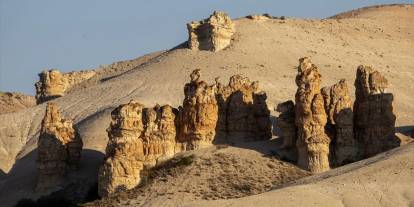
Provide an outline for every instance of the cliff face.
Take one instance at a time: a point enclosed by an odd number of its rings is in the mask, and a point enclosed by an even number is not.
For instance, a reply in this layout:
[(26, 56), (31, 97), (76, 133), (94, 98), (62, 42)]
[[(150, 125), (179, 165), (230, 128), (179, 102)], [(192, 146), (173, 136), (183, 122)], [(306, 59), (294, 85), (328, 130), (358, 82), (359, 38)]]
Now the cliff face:
[(355, 90), (356, 100), (354, 104), (356, 137), (363, 145), (362, 153), (363, 157), (369, 157), (381, 152), (397, 147), (400, 144), (398, 139), (395, 135), (395, 123), (396, 117), (393, 112), (393, 94), (389, 93), (385, 91), (388, 86), (388, 80), (377, 71), (368, 66), (364, 66), (360, 65), (357, 70), (355, 84), (356, 92)]
[(352, 107), (352, 101), (349, 94), (348, 86), (345, 80), (343, 79), (337, 83), (330, 87), (323, 87), (322, 92), (325, 103), (325, 110), (328, 116), (328, 121), (326, 126), (326, 130), (328, 133), (332, 141), (332, 146), (334, 165), (343, 165), (357, 160), (357, 154), (358, 150), (357, 142), (354, 136), (353, 114)]
[(82, 141), (79, 135), (73, 127), (73, 121), (62, 119), (58, 107), (55, 103), (51, 102), (47, 104), (45, 115), (42, 122), (42, 126), (38, 142), (38, 156), (37, 160), (38, 176), (37, 191), (45, 191), (61, 185), (67, 172), (78, 169), (81, 156), (81, 152), (83, 145)]
[(324, 107), (324, 102), (323, 97), (320, 92), (320, 88), (321, 76), (317, 67), (313, 64), (309, 58), (306, 57), (299, 60), (300, 64), (298, 67), (298, 74), (296, 78), (296, 83), (298, 87), (295, 98), (296, 99), (295, 112), (295, 122), (298, 132), (298, 136), (296, 144), (298, 151), (298, 165), (302, 168), (315, 173), (326, 171), (330, 169), (329, 162), (329, 149), (330, 139), (325, 133), (325, 126), (327, 122), (327, 116)]
[(80, 83), (94, 76), (96, 72), (94, 71), (85, 71), (73, 72), (62, 74), (58, 69), (54, 69), (47, 71), (42, 71), (39, 75), (39, 81), (35, 83), (36, 93), (36, 101), (38, 105), (42, 103), (59, 97), (64, 96), (65, 92), (75, 85)]
[(235, 26), (231, 19), (227, 14), (223, 12), (215, 11), (209, 18), (201, 21), (197, 21), (189, 23), (187, 25), (189, 36), (188, 45), (190, 49), (195, 50), (207, 50), (216, 52), (225, 48), (230, 45), (231, 38), (235, 32)]

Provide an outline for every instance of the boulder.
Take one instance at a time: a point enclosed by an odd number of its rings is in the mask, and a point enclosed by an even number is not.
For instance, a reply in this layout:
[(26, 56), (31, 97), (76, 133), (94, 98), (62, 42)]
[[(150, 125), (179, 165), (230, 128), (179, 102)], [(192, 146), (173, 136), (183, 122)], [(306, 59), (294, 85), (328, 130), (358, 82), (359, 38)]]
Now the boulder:
[(223, 49), (229, 46), (233, 35), (235, 32), (235, 25), (227, 14), (223, 12), (218, 11), (214, 11), (214, 13), (208, 18), (201, 21), (194, 21), (187, 24), (188, 31), (189, 35), (188, 45), (190, 49), (195, 50), (206, 50), (215, 52)]
[(327, 120), (326, 131), (331, 139), (333, 162), (334, 165), (339, 166), (353, 162), (357, 160), (357, 142), (354, 136), (353, 114), (352, 105), (353, 103), (349, 94), (348, 86), (345, 80), (343, 79), (332, 86), (323, 88), (321, 92), (324, 98), (325, 108), (327, 115)]
[(299, 60), (298, 73), (296, 77), (296, 83), (298, 87), (295, 98), (296, 102), (295, 109), (295, 122), (297, 129), (297, 140), (296, 144), (298, 152), (298, 166), (314, 173), (326, 171), (330, 169), (329, 162), (329, 150), (330, 138), (325, 133), (325, 126), (327, 122), (327, 115), (324, 106), (324, 100), (320, 90), (321, 76), (317, 67), (313, 64), (311, 62), (310, 58), (306, 57)]
[(356, 92), (355, 90), (356, 98), (354, 108), (355, 131), (357, 140), (361, 142), (363, 159), (391, 149), (400, 145), (400, 141), (395, 135), (395, 125), (396, 117), (393, 111), (393, 100), (394, 98), (392, 93), (385, 93), (389, 83), (386, 78), (369, 66), (360, 65), (357, 70), (355, 84)]
[(38, 176), (37, 191), (44, 192), (59, 186), (59, 185), (63, 184), (64, 179), (67, 172), (78, 169), (81, 157), (81, 152), (83, 145), (83, 143), (78, 133), (73, 127), (73, 121), (62, 119), (59, 109), (57, 104), (50, 102), (47, 105), (45, 115), (42, 122), (41, 129), (38, 141), (38, 155), (37, 160)]

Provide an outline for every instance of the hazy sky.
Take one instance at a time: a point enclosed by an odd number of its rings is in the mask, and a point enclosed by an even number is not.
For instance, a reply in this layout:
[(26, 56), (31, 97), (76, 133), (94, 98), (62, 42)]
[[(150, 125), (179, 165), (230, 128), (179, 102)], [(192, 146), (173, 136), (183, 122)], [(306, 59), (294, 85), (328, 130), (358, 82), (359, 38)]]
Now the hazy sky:
[(55, 68), (66, 71), (94, 68), (102, 64), (109, 64), (115, 61), (131, 59), (150, 52), (171, 48), (187, 40), (186, 23), (193, 20), (199, 20), (208, 16), (215, 10), (224, 10), (233, 18), (255, 13), (268, 13), (275, 16), (287, 16), (321, 18), (328, 17), (340, 12), (364, 6), (389, 3), (413, 3), (414, 0), (402, 1), (372, 0), (367, 1), (359, 0), (346, 0), (278, 1), (264, 0), (260, 1), (246, 0), (242, 1), (230, 0), (163, 0), (118, 0), (72, 0), (68, 1), (58, 0), (0, 0), (0, 91), (18, 91), (34, 95), (34, 84), (38, 79), (37, 74), (44, 69)]

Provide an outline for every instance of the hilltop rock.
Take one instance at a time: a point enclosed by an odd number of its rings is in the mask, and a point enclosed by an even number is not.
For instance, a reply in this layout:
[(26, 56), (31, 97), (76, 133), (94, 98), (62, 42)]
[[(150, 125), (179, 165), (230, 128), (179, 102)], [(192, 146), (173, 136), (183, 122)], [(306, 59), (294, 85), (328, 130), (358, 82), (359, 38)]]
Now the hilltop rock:
[(292, 148), (296, 146), (296, 136), (295, 115), (295, 109), (294, 102), (290, 100), (285, 102), (277, 104), (277, 108), (276, 110), (280, 113), (277, 119), (277, 125), (280, 129), (282, 133), (283, 143), (282, 147), (285, 148)]
[(0, 92), (0, 114), (11, 113), (36, 105), (36, 101), (34, 97), (32, 96), (26, 95), (19, 93), (4, 92)]
[(333, 145), (332, 149), (335, 162), (336, 165), (340, 166), (357, 160), (357, 142), (354, 137), (354, 132), (352, 104), (353, 104), (349, 94), (348, 86), (344, 78), (337, 83), (330, 87), (324, 87), (321, 91), (324, 98), (325, 106), (325, 110), (328, 117), (327, 121), (326, 130), (331, 139)]
[(396, 117), (393, 112), (393, 94), (385, 91), (388, 86), (388, 82), (386, 78), (370, 67), (361, 65), (357, 70), (355, 84), (356, 92), (355, 90), (356, 100), (354, 104), (356, 137), (363, 144), (363, 157), (369, 157), (396, 147), (400, 145), (399, 140), (395, 135), (395, 125)]
[(38, 156), (37, 160), (38, 176), (37, 191), (41, 191), (41, 192), (49, 190), (62, 184), (66, 173), (69, 171), (78, 169), (81, 156), (81, 152), (83, 145), (82, 141), (79, 135), (73, 127), (73, 121), (62, 119), (58, 107), (55, 103), (49, 102), (46, 109), (45, 115), (42, 122), (42, 125), (38, 142)]
[(258, 21), (268, 20), (274, 18), (271, 15), (267, 14), (254, 14), (246, 16), (246, 18), (253, 20)]
[(36, 101), (38, 105), (42, 103), (59, 97), (64, 96), (65, 92), (66, 91), (75, 85), (80, 83), (94, 76), (96, 72), (94, 71), (85, 71), (73, 72), (62, 74), (58, 69), (53, 69), (48, 71), (46, 70), (39, 73), (39, 81), (35, 83), (36, 93)]
[(232, 21), (230, 17), (224, 12), (214, 11), (214, 13), (207, 19), (200, 21), (195, 21), (187, 24), (189, 35), (188, 45), (190, 49), (195, 50), (206, 50), (215, 52), (223, 49), (230, 45), (231, 38), (235, 32), (235, 25)]
[(296, 83), (298, 87), (295, 98), (296, 99), (295, 112), (295, 122), (298, 136), (296, 145), (298, 150), (298, 163), (299, 167), (303, 168), (315, 173), (326, 171), (330, 169), (329, 162), (329, 150), (330, 138), (325, 134), (325, 130), (324, 128), (327, 122), (327, 116), (324, 107), (324, 102), (322, 94), (320, 92), (320, 88), (321, 76), (317, 67), (313, 64), (311, 62), (310, 58), (306, 57), (299, 60), (300, 64), (298, 67), (298, 74), (296, 77)]
[(184, 90), (185, 97), (183, 102), (183, 106), (180, 110), (180, 116), (179, 120), (180, 128), (180, 134), (177, 140), (181, 143), (184, 143), (182, 150), (197, 149), (211, 145), (216, 135), (216, 127), (218, 119), (218, 107), (216, 97), (216, 85), (209, 85), (205, 82), (200, 80), (200, 70), (195, 70), (190, 74), (191, 81), (185, 85)]

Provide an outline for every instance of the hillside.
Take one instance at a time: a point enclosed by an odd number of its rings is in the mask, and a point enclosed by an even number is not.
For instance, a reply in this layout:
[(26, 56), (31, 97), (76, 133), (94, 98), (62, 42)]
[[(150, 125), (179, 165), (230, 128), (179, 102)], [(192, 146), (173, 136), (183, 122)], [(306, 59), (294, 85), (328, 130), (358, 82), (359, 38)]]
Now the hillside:
[[(280, 102), (293, 99), (296, 90), (295, 79), (298, 58), (309, 55), (315, 64), (321, 69), (323, 86), (331, 85), (344, 77), (351, 86), (354, 81), (357, 66), (361, 64), (371, 65), (387, 77), (391, 84), (390, 91), (395, 94), (394, 106), (397, 117), (397, 131), (405, 132), (413, 128), (414, 106), (413, 86), (414, 74), (414, 28), (411, 24), (414, 20), (414, 5), (376, 7), (361, 11), (356, 14), (321, 20), (289, 18), (285, 19), (253, 20), (246, 18), (239, 18), (234, 21), (236, 25), (236, 33), (229, 48), (215, 53), (204, 51), (194, 51), (181, 47), (148, 55), (130, 69), (119, 71), (107, 70), (104, 74), (77, 87), (64, 96), (53, 101), (60, 106), (65, 117), (74, 119), (84, 143), (85, 150), (82, 165), (81, 176), (96, 178), (96, 168), (100, 165), (107, 140), (107, 134), (105, 129), (109, 126), (111, 109), (134, 98), (147, 106), (152, 106), (157, 103), (179, 106), (183, 97), (183, 86), (189, 79), (189, 75), (195, 68), (200, 68), (203, 80), (213, 83), (216, 76), (220, 76), (222, 82), (226, 83), (231, 75), (240, 74), (259, 81), (260, 89), (267, 93), (267, 104), (271, 110)], [(16, 113), (0, 114), (0, 169), (8, 175), (0, 177), (0, 202), (8, 205), (25, 196), (32, 197), (35, 180), (36, 143), (46, 104), (36, 106), (15, 112)], [(333, 189), (340, 184), (329, 185), (330, 179), (318, 183), (289, 188), (285, 191), (273, 191), (262, 195), (265, 200), (280, 194), (281, 198), (299, 190), (305, 196), (309, 196), (310, 188), (316, 186), (324, 192), (326, 188)], [(411, 159), (413, 151), (411, 145), (398, 153), (402, 158)], [(391, 173), (392, 169), (371, 175), (386, 179), (386, 172)], [(247, 205), (246, 199), (239, 201), (218, 201), (219, 203), (236, 202)], [(407, 192), (408, 200), (414, 200), (411, 191)], [(392, 166), (386, 159), (380, 166)], [(405, 178), (400, 182), (413, 182), (409, 178)], [(250, 202), (259, 200), (263, 197), (254, 197)], [(412, 170), (403, 172), (412, 175)], [(349, 175), (349, 180), (356, 178)]]

